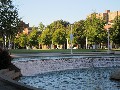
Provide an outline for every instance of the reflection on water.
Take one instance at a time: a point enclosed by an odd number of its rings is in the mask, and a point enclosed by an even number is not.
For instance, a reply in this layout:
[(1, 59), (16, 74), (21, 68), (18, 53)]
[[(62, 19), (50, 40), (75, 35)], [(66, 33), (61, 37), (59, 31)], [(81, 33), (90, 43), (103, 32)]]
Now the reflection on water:
[(98, 67), (94, 68), (90, 67), (92, 68), (80, 69), (68, 70), (62, 71), (58, 71), (47, 73), (37, 75), (33, 76), (29, 76), (23, 77), (20, 78), (19, 82), (32, 86), (39, 88), (42, 88), (48, 90), (120, 90), (120, 82), (111, 81), (109, 78), (111, 74), (111, 72), (113, 72), (115, 68), (109, 67), (110, 68), (106, 67), (102, 67), (100, 68)]

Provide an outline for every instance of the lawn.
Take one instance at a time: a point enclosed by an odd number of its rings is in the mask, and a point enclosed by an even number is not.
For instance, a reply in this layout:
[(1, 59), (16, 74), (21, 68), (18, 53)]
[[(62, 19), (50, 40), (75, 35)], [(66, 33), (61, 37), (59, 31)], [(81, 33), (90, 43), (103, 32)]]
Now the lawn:
[[(24, 53), (22, 54), (27, 53), (70, 53), (71, 51), (71, 49), (50, 49), (46, 50), (38, 49), (33, 50), (33, 49), (28, 50), (26, 49), (12, 49), (8, 51), (12, 54), (20, 54)], [(100, 50), (102, 49), (97, 50), (93, 49), (74, 49), (72, 50), (74, 53), (85, 52), (106, 52), (106, 50)]]

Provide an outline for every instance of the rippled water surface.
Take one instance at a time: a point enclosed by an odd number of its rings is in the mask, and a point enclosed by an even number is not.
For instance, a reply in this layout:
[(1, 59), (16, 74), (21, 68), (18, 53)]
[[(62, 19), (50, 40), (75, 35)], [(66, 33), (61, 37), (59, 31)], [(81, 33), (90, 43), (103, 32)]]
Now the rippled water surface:
[(94, 68), (78, 69), (72, 70), (58, 71), (47, 73), (37, 75), (33, 76), (29, 76), (23, 77), (20, 78), (19, 82), (35, 87), (40, 88), (42, 88), (46, 90), (120, 90), (120, 82), (114, 81), (113, 81), (109, 79), (111, 74), (116, 68), (110, 67), (109, 69), (108, 67), (100, 68), (96, 67), (98, 68)]

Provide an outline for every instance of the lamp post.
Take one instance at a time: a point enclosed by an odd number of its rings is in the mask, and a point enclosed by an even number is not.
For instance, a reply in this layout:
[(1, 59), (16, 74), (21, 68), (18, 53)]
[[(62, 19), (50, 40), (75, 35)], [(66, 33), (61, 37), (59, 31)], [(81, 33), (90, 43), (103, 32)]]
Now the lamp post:
[(72, 44), (73, 36), (72, 31), (73, 27), (72, 29), (73, 25), (71, 23), (71, 32), (70, 36), (71, 46), (71, 54), (73, 54), (72, 49)]
[(108, 36), (108, 51), (106, 52), (110, 53), (110, 40), (109, 35), (110, 37), (109, 28), (107, 28)]
[(107, 52), (109, 55), (110, 51), (110, 35), (109, 28), (111, 28), (111, 25), (110, 24), (106, 24), (104, 28), (107, 30), (108, 34), (108, 50)]

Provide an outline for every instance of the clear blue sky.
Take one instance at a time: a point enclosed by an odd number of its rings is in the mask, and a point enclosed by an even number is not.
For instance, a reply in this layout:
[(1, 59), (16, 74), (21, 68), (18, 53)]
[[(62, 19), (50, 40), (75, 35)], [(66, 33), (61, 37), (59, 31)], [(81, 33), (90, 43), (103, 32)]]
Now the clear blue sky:
[(38, 26), (41, 21), (44, 25), (48, 25), (54, 21), (62, 19), (63, 20), (67, 21), (71, 23), (75, 23), (73, 22), (81, 20), (84, 19), (86, 19), (87, 15), (88, 15), (94, 12), (101, 13), (105, 12), (105, 10), (118, 11), (116, 10), (120, 11), (120, 0), (13, 0), (16, 5), (18, 5), (19, 13), (19, 15), (25, 23), (29, 23), (30, 25), (31, 26), (36, 25), (34, 26)]

